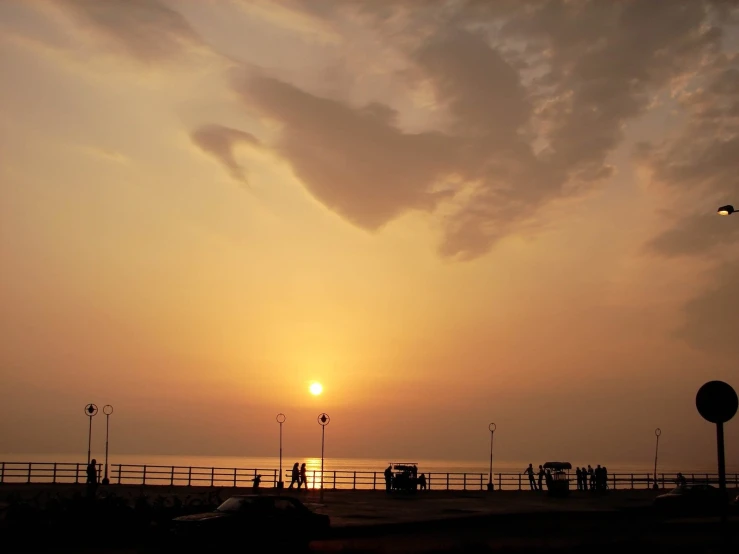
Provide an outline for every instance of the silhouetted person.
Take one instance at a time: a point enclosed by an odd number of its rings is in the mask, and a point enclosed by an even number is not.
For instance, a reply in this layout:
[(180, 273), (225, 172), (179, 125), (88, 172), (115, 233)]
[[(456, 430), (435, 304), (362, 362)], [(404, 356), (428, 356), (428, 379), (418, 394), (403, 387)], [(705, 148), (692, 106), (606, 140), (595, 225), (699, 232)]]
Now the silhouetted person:
[(92, 459), (88, 465), (86, 469), (86, 477), (87, 493), (89, 498), (94, 498), (98, 482), (97, 481), (97, 464), (96, 459)]
[(582, 490), (582, 472), (580, 468), (581, 467), (576, 467), (577, 491), (578, 490)]
[(545, 472), (542, 465), (539, 465), (538, 478), (538, 489), (541, 490), (543, 489), (542, 482), (545, 476)]
[(676, 479), (676, 484), (679, 486), (683, 486), (687, 485), (687, 481), (683, 474), (679, 472)]
[(305, 463), (303, 463), (300, 467), (299, 479), (300, 479), (299, 485), (298, 489), (302, 483), (303, 487), (303, 488), (307, 489), (308, 485), (307, 484), (307, 479), (306, 472), (307, 472)]
[(609, 489), (608, 488), (608, 473), (607, 468), (603, 465), (602, 472), (602, 484), (603, 490)]
[(427, 486), (426, 485), (426, 478), (424, 473), (421, 473), (420, 477), (418, 479), (419, 486), (421, 490), (426, 490)]
[(295, 463), (293, 466), (291, 474), (291, 482), (289, 486), (290, 489), (292, 489), (294, 484), (298, 484), (298, 489), (300, 486), (300, 475), (299, 464)]
[[(588, 464), (587, 477), (586, 479), (589, 478), (590, 489), (593, 490), (595, 487), (595, 474), (593, 468), (589, 465)], [(586, 487), (587, 485), (587, 479), (586, 481)]]
[(256, 475), (254, 479), (253, 480), (253, 488), (254, 490), (258, 490), (260, 485), (261, 479), (261, 475)]
[(537, 487), (534, 475), (534, 472), (532, 464), (530, 462), (527, 469), (523, 473), (528, 474), (529, 480), (529, 482), (531, 490), (537, 490)]
[(392, 466), (390, 465), (385, 469), (384, 474), (384, 475), (386, 486), (386, 491), (390, 493), (392, 486)]

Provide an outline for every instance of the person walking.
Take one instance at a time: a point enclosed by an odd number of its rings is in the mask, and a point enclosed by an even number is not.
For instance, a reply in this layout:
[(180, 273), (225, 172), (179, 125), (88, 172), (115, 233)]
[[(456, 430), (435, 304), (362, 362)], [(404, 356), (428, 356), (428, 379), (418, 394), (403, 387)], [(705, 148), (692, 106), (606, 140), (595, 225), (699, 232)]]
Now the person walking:
[(305, 489), (309, 488), (308, 487), (307, 480), (306, 472), (307, 474), (306, 466), (305, 462), (301, 464), (300, 469), (299, 478), (300, 480), (298, 488), (300, 488), (301, 483), (303, 487)]
[(299, 464), (295, 463), (293, 466), (291, 474), (291, 482), (288, 489), (292, 489), (294, 484), (297, 484), (299, 489), (300, 485), (300, 477)]

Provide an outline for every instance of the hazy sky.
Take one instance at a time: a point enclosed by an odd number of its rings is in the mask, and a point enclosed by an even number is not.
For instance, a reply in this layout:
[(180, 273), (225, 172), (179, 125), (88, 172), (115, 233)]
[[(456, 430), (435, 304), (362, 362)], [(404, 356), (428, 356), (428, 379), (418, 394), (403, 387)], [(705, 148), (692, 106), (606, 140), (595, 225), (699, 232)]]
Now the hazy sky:
[[(715, 461), (715, 432), (695, 411), (695, 392), (707, 380), (722, 379), (739, 389), (739, 216), (717, 217), (716, 206), (739, 201), (739, 1), (335, 0), (0, 0), (0, 452), (86, 452), (85, 403), (114, 404), (112, 452), (276, 455), (277, 412), (288, 414), (285, 431), (287, 455), (320, 454), (319, 412), (331, 414), (329, 456), (487, 458), (489, 421), (497, 422), (496, 455), (502, 459), (653, 462), (654, 427), (661, 427), (664, 463), (696, 465)], [(739, 418), (726, 426), (728, 464), (739, 463)], [(314, 380), (324, 384), (324, 395), (311, 398), (307, 386)], [(96, 450), (102, 449), (103, 415), (96, 419)]]

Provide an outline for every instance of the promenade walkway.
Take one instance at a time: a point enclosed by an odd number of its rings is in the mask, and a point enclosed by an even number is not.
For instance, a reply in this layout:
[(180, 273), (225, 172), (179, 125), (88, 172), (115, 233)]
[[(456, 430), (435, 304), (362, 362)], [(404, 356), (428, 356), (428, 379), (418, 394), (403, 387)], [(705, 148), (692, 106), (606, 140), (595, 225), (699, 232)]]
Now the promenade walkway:
[[(619, 511), (631, 508), (647, 508), (659, 491), (643, 490), (611, 491), (604, 495), (575, 491), (567, 498), (552, 498), (541, 492), (519, 491), (420, 491), (416, 493), (394, 493), (389, 495), (383, 491), (324, 490), (322, 503), (319, 489), (305, 491), (285, 490), (281, 493), (295, 496), (316, 511), (331, 516), (333, 527), (383, 526), (466, 517), (482, 517), (497, 514), (521, 514)], [(184, 503), (196, 502), (205, 505), (213, 502), (214, 490), (208, 487), (111, 485), (99, 487), (98, 494), (104, 496), (112, 493), (132, 501), (143, 494), (151, 500), (170, 501), (174, 496)], [(84, 485), (6, 484), (0, 490), (0, 503), (15, 494), (30, 502), (43, 502), (52, 495), (67, 497), (84, 493)], [(253, 493), (249, 488), (218, 488), (217, 495), (222, 501), (233, 495)], [(259, 494), (277, 494), (276, 489), (261, 489)]]

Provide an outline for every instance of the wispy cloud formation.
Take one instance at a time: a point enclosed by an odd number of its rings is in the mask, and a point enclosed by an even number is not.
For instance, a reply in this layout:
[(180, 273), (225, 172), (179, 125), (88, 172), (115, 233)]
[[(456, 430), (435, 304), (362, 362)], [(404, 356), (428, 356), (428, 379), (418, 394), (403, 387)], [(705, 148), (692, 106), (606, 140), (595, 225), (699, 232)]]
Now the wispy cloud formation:
[(143, 62), (151, 62), (162, 61), (179, 57), (188, 49), (197, 47), (204, 48), (205, 44), (200, 36), (180, 13), (159, 0), (56, 0), (56, 4), (75, 16), (83, 25), (102, 39), (136, 59)]
[(236, 161), (234, 150), (238, 144), (247, 144), (253, 146), (261, 146), (260, 141), (250, 133), (216, 124), (208, 124), (200, 127), (191, 133), (191, 140), (202, 150), (215, 158), (228, 172), (231, 177), (244, 184), (248, 184), (245, 169)]

